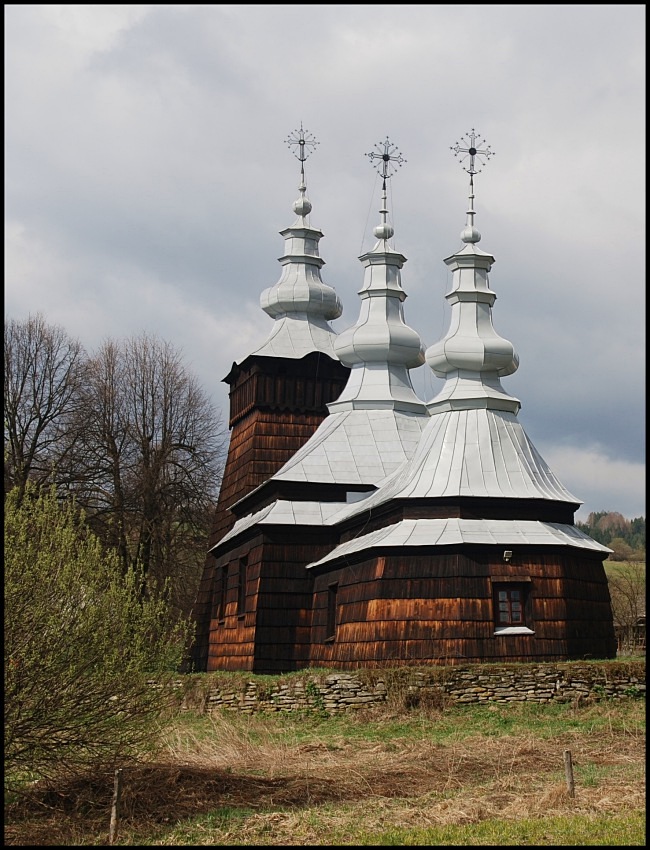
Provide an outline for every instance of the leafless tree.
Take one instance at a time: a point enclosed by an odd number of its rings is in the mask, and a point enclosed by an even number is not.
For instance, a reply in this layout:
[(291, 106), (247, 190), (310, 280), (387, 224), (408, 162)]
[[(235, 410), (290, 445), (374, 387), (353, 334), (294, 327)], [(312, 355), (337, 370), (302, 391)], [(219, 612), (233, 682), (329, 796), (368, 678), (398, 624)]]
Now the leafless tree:
[(614, 622), (619, 642), (619, 649), (628, 650), (633, 650), (645, 645), (646, 585), (646, 562), (628, 562), (614, 574), (611, 574), (608, 579)]
[(59, 484), (67, 458), (75, 442), (74, 426), (86, 364), (85, 354), (79, 341), (70, 337), (62, 327), (48, 324), (40, 313), (22, 321), (5, 319), (4, 362), (4, 491), (17, 486), (22, 494), (29, 478), (38, 484), (51, 483)]
[(132, 563), (127, 536), (129, 507), (124, 482), (134, 464), (134, 448), (132, 444), (130, 418), (125, 399), (123, 353), (116, 343), (109, 340), (103, 344), (97, 354), (90, 359), (78, 414), (77, 428), (80, 435), (70, 461), (73, 472), (69, 477), (77, 500), (87, 511), (92, 527), (104, 542), (117, 550), (125, 571)]
[(149, 587), (158, 586), (170, 577), (175, 608), (186, 614), (192, 604), (204, 560), (209, 524), (218, 492), (225, 453), (227, 431), (219, 415), (172, 345), (143, 333), (120, 344), (108, 340), (91, 360), (82, 410), (82, 438), (76, 446), (74, 464), (77, 471), (76, 495), (80, 503), (86, 507), (92, 526), (104, 541), (118, 550), (125, 567), (138, 562), (143, 566)]
[(87, 513), (88, 521), (103, 542), (118, 551), (124, 570), (138, 562), (144, 570), (148, 588), (158, 587), (169, 577), (176, 612), (189, 613), (203, 565), (210, 523), (219, 487), (227, 443), (227, 428), (172, 344), (144, 334), (121, 342), (107, 341), (88, 359), (80, 344), (59, 327), (48, 324), (39, 313), (25, 321), (5, 320), (4, 450), (5, 492), (17, 486), (22, 494), (28, 479), (40, 484), (55, 483), (60, 495), (72, 494)]

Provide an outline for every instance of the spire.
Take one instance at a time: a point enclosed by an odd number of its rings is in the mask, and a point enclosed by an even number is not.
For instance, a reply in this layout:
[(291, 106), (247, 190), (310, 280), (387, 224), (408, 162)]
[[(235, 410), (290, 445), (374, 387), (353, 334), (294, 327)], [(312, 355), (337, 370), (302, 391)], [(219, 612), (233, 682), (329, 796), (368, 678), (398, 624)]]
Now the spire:
[(445, 296), (451, 306), (450, 326), (444, 338), (430, 347), (426, 353), (426, 361), (437, 376), (445, 379), (445, 385), (441, 391), (427, 406), (431, 413), (457, 409), (484, 408), (518, 413), (520, 401), (504, 391), (499, 379), (516, 371), (519, 359), (511, 343), (498, 335), (492, 324), (492, 307), (497, 296), (489, 287), (488, 275), (495, 258), (477, 247), (481, 235), (474, 225), (474, 176), (483, 169), (476, 169), (476, 161), (483, 166), (493, 154), (489, 146), (481, 147), (483, 141), (473, 128), (462, 140), (466, 146), (458, 142), (451, 149), (456, 157), (461, 157), (461, 166), (470, 175), (468, 208), (465, 226), (460, 235), (464, 245), (458, 252), (444, 261), (452, 273), (452, 290)]
[(312, 205), (306, 194), (305, 161), (319, 143), (302, 125), (287, 138), (286, 143), (300, 162), (299, 198), (292, 205), (297, 218), (290, 227), (279, 232), (285, 238), (285, 253), (278, 259), (283, 268), (280, 280), (262, 293), (260, 300), (261, 308), (276, 321), (267, 341), (252, 354), (258, 355), (300, 358), (314, 351), (321, 351), (334, 358), (333, 341), (337, 335), (327, 322), (338, 317), (342, 314), (342, 305), (334, 289), (322, 281), (320, 271), (324, 263), (319, 254), (318, 244), (323, 235), (321, 231), (311, 226), (309, 220)]
[(424, 406), (413, 390), (408, 370), (424, 363), (424, 351), (419, 335), (404, 323), (403, 306), (406, 295), (401, 285), (400, 271), (407, 258), (392, 248), (389, 241), (394, 234), (394, 228), (388, 223), (387, 180), (406, 161), (393, 143), (388, 138), (376, 148), (380, 151), (366, 154), (382, 178), (381, 220), (373, 231), (378, 240), (373, 249), (359, 257), (365, 268), (363, 285), (360, 291), (361, 305), (359, 318), (355, 325), (339, 334), (334, 346), (339, 359), (352, 368), (346, 387), (337, 401), (329, 404), (330, 412), (347, 409), (386, 408), (405, 411), (424, 412)]
[[(461, 167), (470, 175), (469, 196), (469, 208), (467, 214), (466, 228), (461, 232), (461, 239), (465, 242), (479, 242), (482, 236), (474, 227), (474, 218), (475, 214), (474, 207), (474, 187), (473, 178), (475, 174), (481, 173), (482, 169), (476, 169), (476, 158), (483, 166), (494, 154), (489, 145), (482, 149), (477, 148), (476, 145), (481, 143), (481, 138), (472, 127), (466, 137), (461, 137), (470, 147), (462, 147), (458, 141), (449, 149), (454, 151), (455, 159), (464, 154), (460, 159)], [(469, 159), (468, 165), (462, 164)]]
[(293, 226), (302, 225), (308, 227), (309, 225), (308, 217), (312, 207), (311, 203), (306, 196), (306, 189), (304, 163), (310, 154), (314, 151), (316, 146), (320, 144), (313, 135), (304, 129), (301, 122), (300, 128), (287, 138), (286, 143), (289, 148), (298, 148), (292, 152), (301, 163), (300, 182), (299, 188), (300, 194), (300, 198), (294, 202), (293, 207), (294, 212), (298, 215), (298, 221)]

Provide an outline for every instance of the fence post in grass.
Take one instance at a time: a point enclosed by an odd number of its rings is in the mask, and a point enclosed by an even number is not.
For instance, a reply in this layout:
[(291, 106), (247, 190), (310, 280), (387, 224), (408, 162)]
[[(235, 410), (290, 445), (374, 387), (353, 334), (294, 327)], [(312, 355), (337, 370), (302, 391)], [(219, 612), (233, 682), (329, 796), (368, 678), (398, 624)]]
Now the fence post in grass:
[(575, 798), (575, 788), (571, 750), (564, 750), (564, 761), (566, 782), (570, 798)]
[(114, 789), (111, 813), (109, 833), (109, 845), (114, 844), (117, 836), (120, 812), (120, 803), (122, 783), (122, 769), (115, 769)]

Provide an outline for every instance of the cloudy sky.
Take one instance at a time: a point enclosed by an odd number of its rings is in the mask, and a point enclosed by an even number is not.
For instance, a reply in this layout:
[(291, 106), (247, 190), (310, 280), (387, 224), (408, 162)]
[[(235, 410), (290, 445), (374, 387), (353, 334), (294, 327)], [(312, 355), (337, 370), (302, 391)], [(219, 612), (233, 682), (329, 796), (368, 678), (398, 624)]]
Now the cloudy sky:
[[(320, 143), (305, 164), (312, 225), (322, 230), (323, 278), (342, 298), (345, 313), (332, 324), (339, 332), (357, 320), (363, 269), (357, 257), (373, 245), (372, 227), (379, 222), (379, 181), (365, 155), (389, 135), (407, 161), (390, 182), (394, 247), (409, 258), (403, 272), (406, 320), (429, 346), (443, 335), (449, 321), (447, 257), (459, 248), (469, 182), (449, 148), (473, 127), (496, 153), (476, 180), (476, 224), (483, 236), (480, 247), (497, 257), (489, 280), (498, 297), (492, 315), (497, 332), (515, 344), (521, 368), (502, 385), (522, 402), (519, 421), (562, 483), (584, 503), (576, 518), (598, 510), (618, 511), (630, 518), (645, 515), (645, 5), (12, 5), (5, 5), (5, 317), (18, 320), (38, 311), (93, 350), (104, 340), (149, 332), (175, 344), (226, 420), (229, 402), (223, 376), (268, 336), (272, 320), (259, 308), (259, 294), (280, 278), (283, 239), (277, 232), (293, 223), (292, 202), (298, 197), (299, 165), (284, 141), (302, 123)], [(411, 374), (416, 392), (427, 401), (443, 386), (425, 365)]]

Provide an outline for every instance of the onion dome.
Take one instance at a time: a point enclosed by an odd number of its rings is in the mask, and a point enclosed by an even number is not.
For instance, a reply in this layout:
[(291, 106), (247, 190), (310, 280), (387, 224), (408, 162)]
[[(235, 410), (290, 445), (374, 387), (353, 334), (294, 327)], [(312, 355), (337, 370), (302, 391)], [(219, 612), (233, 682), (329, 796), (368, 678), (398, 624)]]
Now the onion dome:
[[(391, 248), (389, 241), (395, 232), (387, 220), (386, 184), (391, 164), (403, 162), (387, 139), (381, 158), (383, 185), (381, 223), (373, 230), (377, 241), (373, 249), (360, 258), (365, 268), (361, 297), (361, 310), (357, 323), (339, 336), (333, 346), (342, 363), (351, 367), (346, 386), (337, 400), (328, 404), (329, 413), (312, 436), (272, 478), (277, 482), (293, 482), (345, 484), (367, 489), (376, 485), (412, 455), (429, 418), (426, 406), (414, 393), (408, 370), (425, 362), (419, 335), (403, 322), (403, 304), (406, 294), (401, 286), (400, 273), (405, 257)], [(377, 154), (368, 154), (372, 163)], [(351, 490), (347, 497), (355, 498)]]
[(300, 358), (314, 351), (320, 351), (336, 359), (333, 344), (336, 334), (327, 321), (340, 317), (343, 307), (334, 289), (321, 280), (321, 271), (324, 261), (319, 255), (319, 241), (324, 233), (310, 225), (309, 215), (313, 207), (306, 193), (304, 162), (318, 142), (301, 125), (287, 140), (288, 147), (298, 147), (295, 155), (301, 162), (299, 197), (292, 206), (297, 218), (290, 227), (279, 232), (285, 238), (285, 252), (279, 259), (282, 266), (281, 277), (275, 285), (266, 289), (260, 297), (260, 306), (276, 322), (266, 342), (252, 354), (258, 355)]
[(437, 375), (446, 379), (443, 389), (427, 406), (430, 416), (417, 447), (410, 460), (384, 480), (378, 489), (357, 506), (351, 507), (346, 515), (372, 509), (391, 500), (470, 497), (514, 499), (540, 499), (577, 505), (579, 501), (559, 481), (531, 442), (517, 418), (521, 402), (506, 393), (500, 383), (500, 377), (513, 373), (518, 368), (518, 358), (511, 343), (499, 336), (492, 326), (491, 310), (496, 297), (489, 287), (487, 275), (495, 258), (476, 247), (481, 235), (474, 226), (473, 191), (474, 160), (477, 155), (488, 156), (490, 150), (477, 150), (474, 130), (469, 148), (456, 148), (470, 156), (470, 201), (466, 225), (461, 234), (463, 247), (445, 261), (453, 273), (452, 290), (445, 296), (451, 304), (450, 327), (443, 339), (426, 350), (426, 361)]
[(377, 241), (372, 250), (359, 257), (365, 269), (363, 284), (358, 293), (361, 299), (360, 315), (355, 325), (340, 333), (334, 344), (335, 353), (344, 364), (351, 367), (351, 373), (346, 386), (340, 397), (329, 405), (330, 411), (369, 407), (421, 412), (424, 404), (415, 396), (408, 370), (424, 364), (424, 349), (418, 333), (404, 322), (403, 303), (407, 296), (401, 285), (401, 270), (407, 258), (393, 249), (389, 240), (394, 236), (394, 229), (388, 222), (386, 182), (395, 168), (406, 161), (388, 139), (379, 148), (380, 154), (374, 152), (367, 154), (383, 178), (382, 192), (381, 221), (373, 230)]
[(520, 360), (511, 343), (497, 334), (492, 323), (492, 309), (497, 295), (490, 289), (488, 275), (495, 258), (477, 247), (481, 235), (474, 225), (474, 180), (476, 156), (488, 158), (492, 155), (489, 147), (483, 150), (476, 149), (477, 137), (472, 130), (468, 149), (457, 144), (452, 150), (469, 155), (470, 190), (466, 224), (460, 235), (464, 247), (444, 261), (452, 273), (451, 291), (445, 296), (451, 307), (450, 326), (444, 338), (428, 348), (426, 354), (427, 363), (437, 376), (445, 379), (445, 385), (441, 391), (428, 405), (430, 412), (458, 409), (484, 408), (518, 413), (520, 402), (505, 392), (499, 379), (516, 371)]

